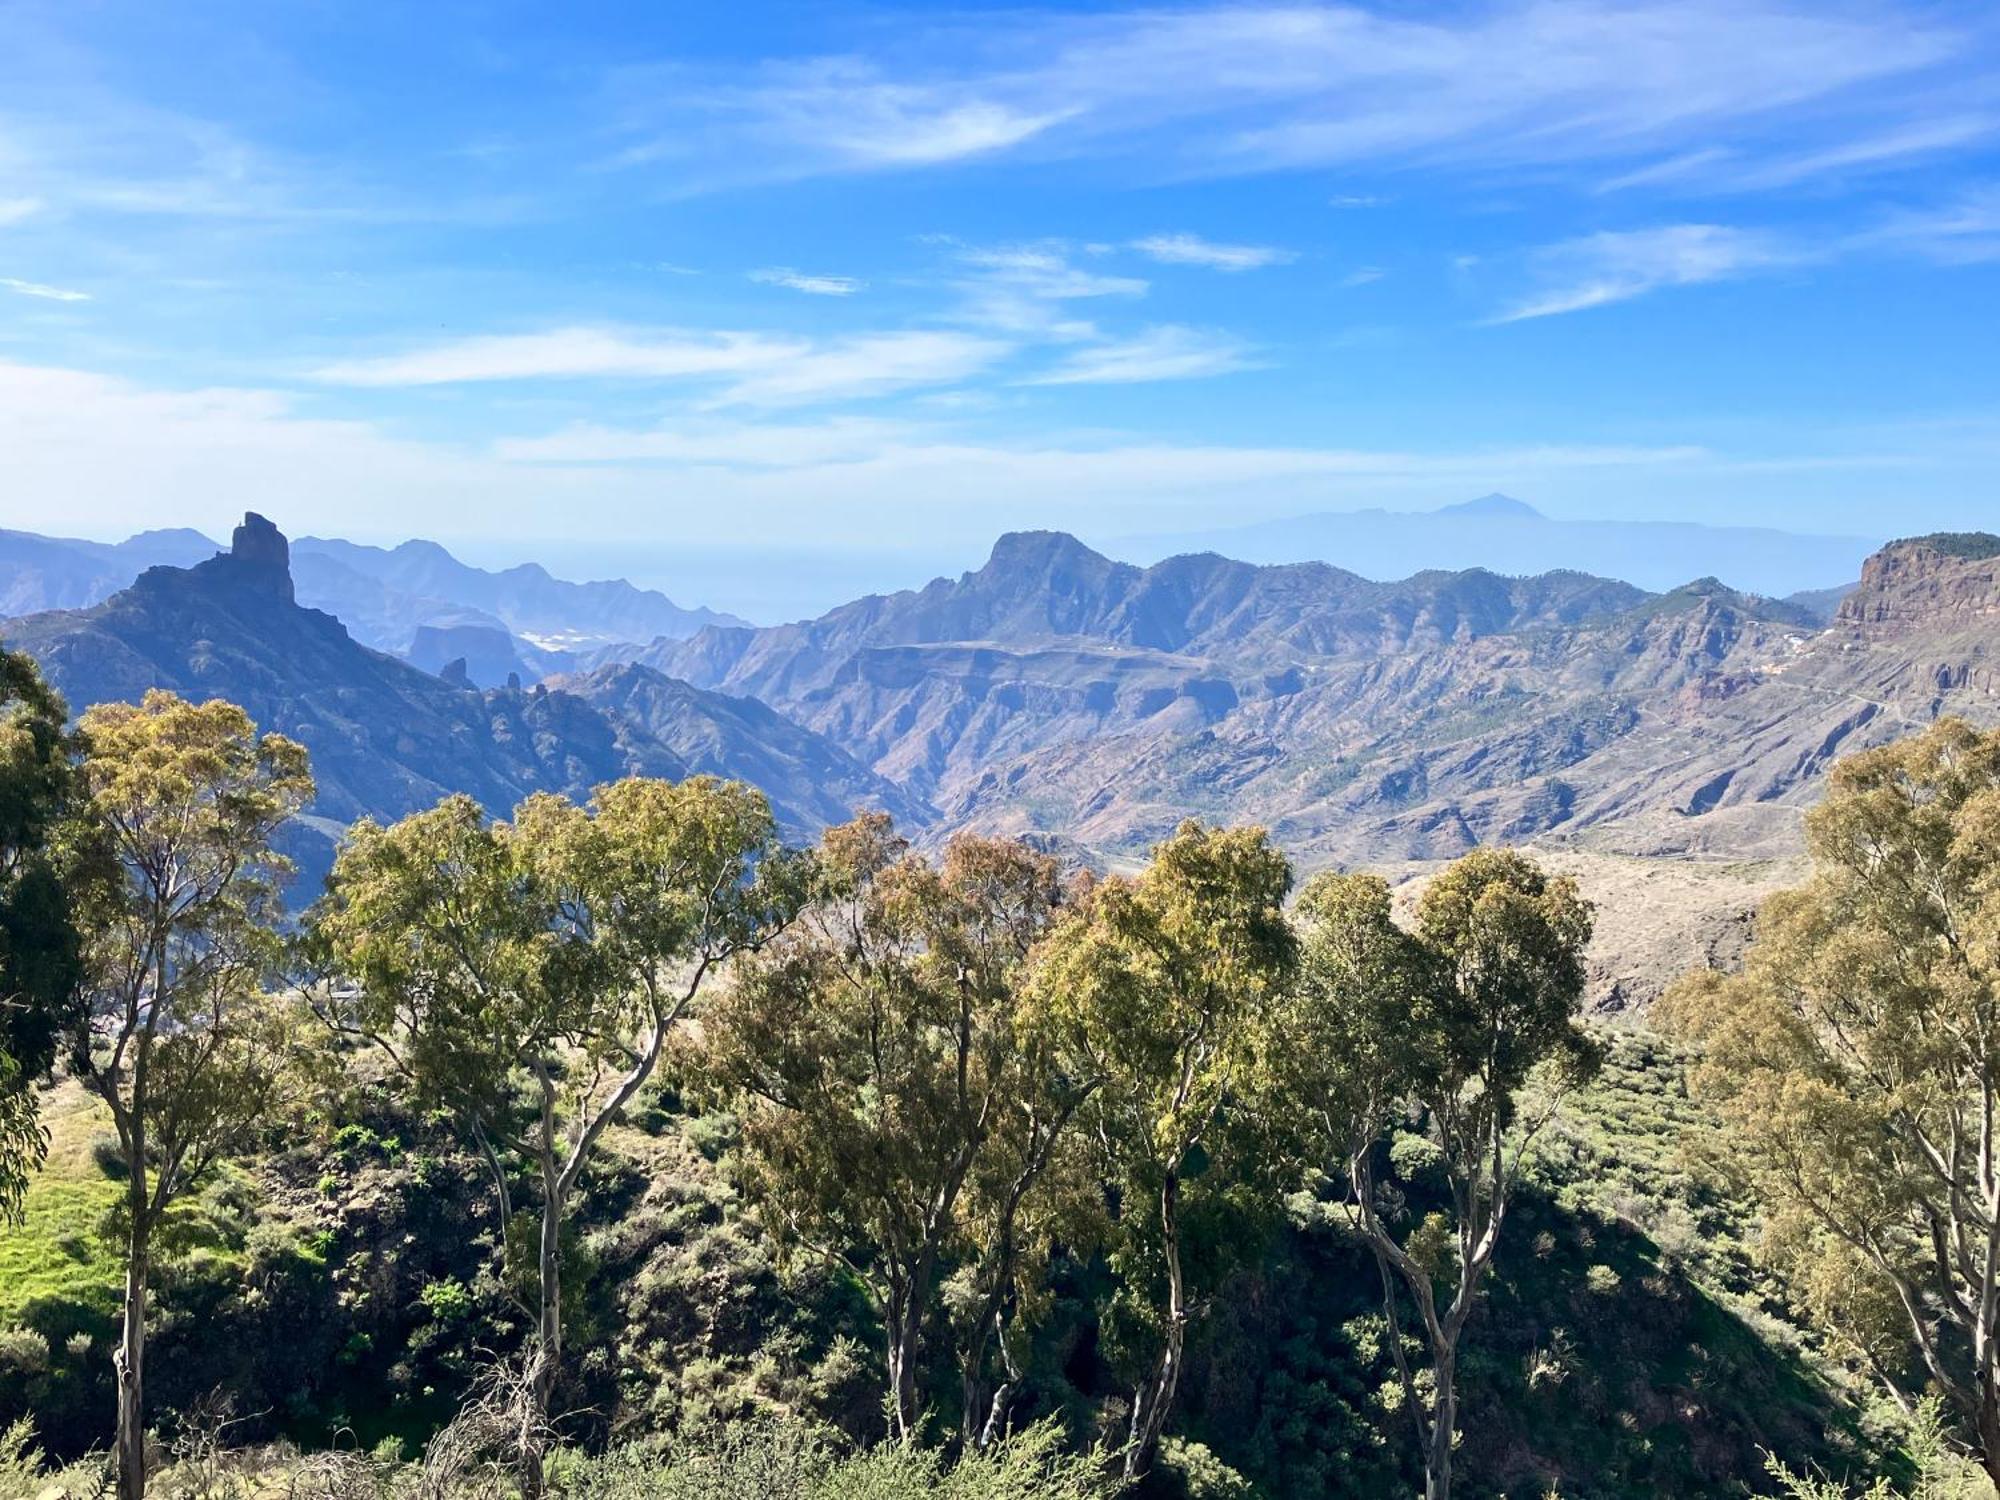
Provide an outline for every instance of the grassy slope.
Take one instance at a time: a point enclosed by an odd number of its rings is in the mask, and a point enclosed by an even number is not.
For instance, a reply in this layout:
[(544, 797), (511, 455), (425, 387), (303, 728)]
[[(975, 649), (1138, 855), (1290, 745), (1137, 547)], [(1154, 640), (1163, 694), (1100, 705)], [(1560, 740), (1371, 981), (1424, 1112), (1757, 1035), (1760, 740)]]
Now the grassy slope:
[(48, 1162), (29, 1186), (20, 1225), (0, 1227), (0, 1326), (14, 1326), (33, 1303), (54, 1300), (86, 1305), (108, 1313), (118, 1302), (122, 1273), (117, 1254), (105, 1246), (97, 1230), (120, 1196), (119, 1184), (107, 1178), (92, 1156), (92, 1144), (111, 1128), (106, 1110), (73, 1084), (62, 1085), (44, 1097), (43, 1119), (52, 1136)]

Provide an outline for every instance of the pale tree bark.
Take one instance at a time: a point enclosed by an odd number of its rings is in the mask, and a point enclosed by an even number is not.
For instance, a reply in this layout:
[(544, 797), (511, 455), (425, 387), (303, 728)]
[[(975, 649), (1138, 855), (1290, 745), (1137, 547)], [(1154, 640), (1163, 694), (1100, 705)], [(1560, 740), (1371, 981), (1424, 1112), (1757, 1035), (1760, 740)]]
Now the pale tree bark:
[[(142, 1167), (130, 1172), (127, 1199), (131, 1221), (127, 1232), (126, 1273), (119, 1344), (113, 1358), (117, 1387), (117, 1410), (114, 1449), (119, 1500), (142, 1500), (146, 1481), (146, 1449), (144, 1391), (144, 1360), (148, 1288), (150, 1269), (150, 1221)], [(136, 1144), (143, 1151), (143, 1137)]]
[(1135, 1394), (1130, 1432), (1125, 1452), (1123, 1471), (1128, 1484), (1143, 1476), (1153, 1461), (1181, 1376), (1188, 1316), (1179, 1239), (1179, 1176), (1170, 1172), (1161, 1185), (1160, 1210), (1168, 1284), (1168, 1303), (1162, 1350), (1152, 1376)]
[[(1098, 1085), (1094, 1080), (1073, 1093), (1045, 1117), (1037, 1110), (1029, 1110), (1023, 1159), (1000, 1204), (985, 1255), (986, 1290), (961, 1352), (961, 1438), (967, 1449), (987, 1449), (1005, 1433), (1009, 1409), (1023, 1377), (1008, 1339), (1007, 1304), (1014, 1290), (1019, 1252), (1018, 1226), (1025, 1201), (1045, 1175), (1067, 1130)], [(985, 1393), (988, 1350), (997, 1347), (1004, 1375), (989, 1397)]]
[[(1457, 1408), (1456, 1354), (1463, 1331), (1476, 1307), (1481, 1286), (1494, 1256), (1512, 1188), (1529, 1141), (1549, 1116), (1547, 1112), (1519, 1133), (1511, 1154), (1497, 1121), (1486, 1121), (1484, 1141), (1467, 1169), (1449, 1172), (1458, 1250), (1456, 1276), (1449, 1301), (1440, 1308), (1433, 1273), (1410, 1256), (1380, 1220), (1371, 1158), (1375, 1143), (1372, 1136), (1352, 1149), (1347, 1165), (1351, 1214), (1377, 1258), (1382, 1277), (1389, 1335), (1407, 1412), (1412, 1421), (1425, 1466), (1425, 1500), (1448, 1500), (1451, 1491)], [(1426, 1416), (1403, 1345), (1395, 1286), (1399, 1280), (1417, 1311), (1433, 1378), (1433, 1405)]]

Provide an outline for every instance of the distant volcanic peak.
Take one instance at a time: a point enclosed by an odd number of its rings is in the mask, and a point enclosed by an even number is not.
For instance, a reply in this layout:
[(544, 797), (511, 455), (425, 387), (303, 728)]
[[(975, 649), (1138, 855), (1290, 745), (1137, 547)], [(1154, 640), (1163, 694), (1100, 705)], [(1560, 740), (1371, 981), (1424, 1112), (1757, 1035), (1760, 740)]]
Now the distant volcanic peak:
[(1547, 518), (1534, 507), (1522, 501), (1498, 492), (1493, 492), (1471, 500), (1439, 508), (1434, 515), (1497, 519), (1542, 520)]

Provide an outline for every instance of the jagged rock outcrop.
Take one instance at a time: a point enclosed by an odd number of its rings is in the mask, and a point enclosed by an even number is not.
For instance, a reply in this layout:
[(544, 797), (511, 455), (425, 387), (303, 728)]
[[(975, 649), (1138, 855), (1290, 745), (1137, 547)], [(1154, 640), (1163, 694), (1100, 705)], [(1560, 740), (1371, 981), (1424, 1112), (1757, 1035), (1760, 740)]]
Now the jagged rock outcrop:
[(1867, 560), (1859, 585), (1842, 601), (1832, 623), (1879, 639), (1924, 630), (1955, 630), (1990, 626), (2000, 631), (2000, 538), (1986, 533), (1946, 533), (1893, 542)]
[[(584, 796), (596, 785), (630, 773), (683, 777), (690, 767), (640, 724), (624, 722), (577, 694), (540, 688), (480, 690), (460, 671), (449, 681), (357, 643), (337, 618), (294, 602), (284, 537), (268, 522), (250, 515), (230, 550), (190, 568), (151, 567), (128, 588), (90, 609), (37, 614), (0, 626), (5, 645), (33, 654), (75, 710), (109, 699), (135, 701), (154, 686), (197, 698), (223, 696), (242, 704), (262, 728), (298, 738), (310, 752), (318, 793), (293, 837), (307, 897), (331, 859), (332, 842), (355, 818), (395, 818), (453, 792), (468, 792), (498, 814), (537, 789)], [(739, 774), (731, 754), (760, 769), (799, 754), (797, 726), (788, 726), (777, 759), (755, 759), (756, 729), (738, 715), (727, 750), (706, 762), (724, 775)], [(800, 836), (817, 830), (811, 811), (824, 797), (790, 798), (786, 787), (766, 788)]]

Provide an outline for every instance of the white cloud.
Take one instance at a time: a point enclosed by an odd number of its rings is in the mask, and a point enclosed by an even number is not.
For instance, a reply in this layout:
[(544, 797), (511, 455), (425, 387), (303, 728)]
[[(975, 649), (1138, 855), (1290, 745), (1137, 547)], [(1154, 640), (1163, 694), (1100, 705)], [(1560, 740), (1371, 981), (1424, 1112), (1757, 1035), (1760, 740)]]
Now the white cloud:
[(1894, 215), (1880, 227), (1856, 238), (1855, 244), (1862, 249), (1881, 248), (1914, 254), (1948, 265), (1966, 265), (2000, 260), (2000, 184), (1984, 184), (1965, 191), (1949, 203), (1927, 209), (1906, 211)]
[(952, 384), (981, 373), (1014, 350), (1010, 343), (951, 331), (909, 331), (860, 336), (831, 342), (799, 357), (780, 360), (728, 387), (714, 403), (776, 406), (874, 396), (908, 388)]
[(0, 227), (21, 223), (43, 211), (45, 204), (41, 198), (30, 196), (0, 198)]
[(1060, 243), (990, 247), (969, 247), (960, 251), (958, 260), (983, 274), (987, 285), (1004, 285), (1038, 299), (1053, 300), (1102, 297), (1144, 296), (1150, 286), (1144, 279), (1085, 271), (1072, 265)]
[(842, 276), (805, 274), (788, 267), (771, 267), (748, 272), (749, 279), (755, 282), (778, 286), (812, 295), (843, 297), (850, 296), (863, 288), (866, 284), (858, 279)]
[(1095, 324), (1066, 310), (1064, 303), (1102, 299), (1137, 299), (1149, 293), (1147, 280), (1083, 269), (1070, 262), (1070, 247), (1059, 240), (1000, 246), (963, 246), (947, 239), (939, 241), (953, 246), (961, 272), (955, 284), (963, 299), (956, 316), (958, 321), (1020, 337), (1062, 342), (1085, 342), (1100, 337)]
[(533, 379), (606, 378), (661, 380), (741, 374), (806, 354), (808, 343), (747, 333), (634, 335), (620, 330), (578, 327), (531, 334), (474, 337), (395, 355), (340, 361), (313, 371), (313, 378), (326, 383), (366, 387), (395, 387)]
[[(646, 544), (732, 548), (984, 547), (999, 530), (1045, 524), (1104, 535), (1354, 505), (1438, 503), (1439, 498), (1497, 488), (1601, 514), (1609, 495), (1646, 494), (1716, 511), (1719, 477), (1757, 472), (1760, 494), (1782, 493), (1787, 454), (1725, 455), (1691, 442), (1652, 446), (1545, 444), (1424, 450), (1235, 446), (1104, 435), (1009, 440), (968, 434), (951, 423), (738, 421), (700, 416), (626, 429), (585, 423), (487, 448), (395, 438), (371, 422), (318, 418), (303, 399), (258, 389), (163, 390), (86, 371), (0, 362), (0, 452), (7, 453), (10, 506), (0, 503), (0, 524), (38, 529), (73, 533), (111, 537), (145, 525), (192, 525), (223, 534), (246, 507), (267, 511), (285, 530), (392, 540), (418, 535), (476, 537), (486, 545), (561, 537), (614, 550)], [(1991, 419), (1962, 432), (1805, 433), (1793, 504), (1821, 503), (1839, 469), (1852, 468), (1847, 503), (1873, 505), (1920, 473), (1938, 521), (1979, 513), (1998, 432)], [(273, 475), (283, 475), (282, 503), (274, 510)]]
[(1545, 248), (1534, 257), (1545, 288), (1517, 302), (1490, 321), (1507, 323), (1567, 313), (1636, 298), (1659, 288), (1714, 282), (1800, 261), (1803, 255), (1761, 232), (1710, 224), (1681, 224), (1643, 230), (1599, 233)]
[(1134, 241), (1132, 248), (1162, 263), (1198, 266), (1225, 272), (1241, 272), (1290, 262), (1297, 258), (1294, 252), (1277, 247), (1216, 243), (1188, 233), (1157, 235)]
[(1024, 379), (1022, 384), (1047, 385), (1148, 382), (1209, 377), (1256, 367), (1242, 342), (1230, 336), (1174, 325), (1150, 327), (1129, 340), (1105, 342), (1078, 350), (1055, 367)]
[(1686, 152), (1625, 172), (1600, 184), (1600, 191), (1612, 192), (1638, 187), (1677, 186), (1700, 192), (1733, 193), (1769, 191), (1828, 176), (1870, 174), (1898, 168), (1918, 159), (1977, 145), (2000, 129), (2000, 122), (1986, 115), (1953, 115), (1935, 119), (1917, 119), (1883, 131), (1846, 138), (1807, 150), (1750, 158), (1737, 150), (1715, 147)]
[(1056, 16), (1025, 11), (905, 30), (867, 52), (757, 65), (719, 83), (665, 88), (657, 71), (626, 74), (627, 126), (645, 137), (641, 152), (707, 158), (725, 175), (764, 176), (921, 167), (999, 155), (1125, 154), (1171, 170), (1221, 173), (1363, 165), (1372, 171), (1629, 162), (1731, 142), (1759, 158), (1810, 154), (1834, 138), (1882, 127), (1923, 132), (1944, 107), (1933, 76), (1974, 51), (1968, 38), (1923, 14), (1767, 0), (1508, 0), (1490, 5), (1421, 9), (1302, 3), (1204, 6)]
[(0, 277), (0, 287), (20, 295), (39, 299), (70, 303), (93, 300), (90, 293), (9, 277)]
[(682, 331), (652, 333), (600, 328), (569, 328), (534, 334), (477, 337), (394, 355), (337, 362), (313, 372), (324, 383), (363, 387), (401, 387), (503, 381), (586, 379), (720, 382), (713, 403), (771, 405), (860, 398), (915, 386), (949, 384), (976, 374), (1011, 352), (1012, 345), (962, 332), (917, 330), (888, 332), (821, 341), (741, 332), (693, 333)]
[(836, 418), (810, 424), (689, 422), (658, 429), (619, 429), (596, 423), (579, 423), (545, 436), (506, 438), (494, 444), (494, 456), (513, 463), (648, 463), (708, 467), (767, 469), (850, 462), (866, 459), (909, 439), (913, 430), (908, 424), (856, 418)]
[(1387, 273), (1382, 268), (1371, 266), (1358, 267), (1342, 277), (1339, 284), (1344, 288), (1356, 288), (1382, 279)]

